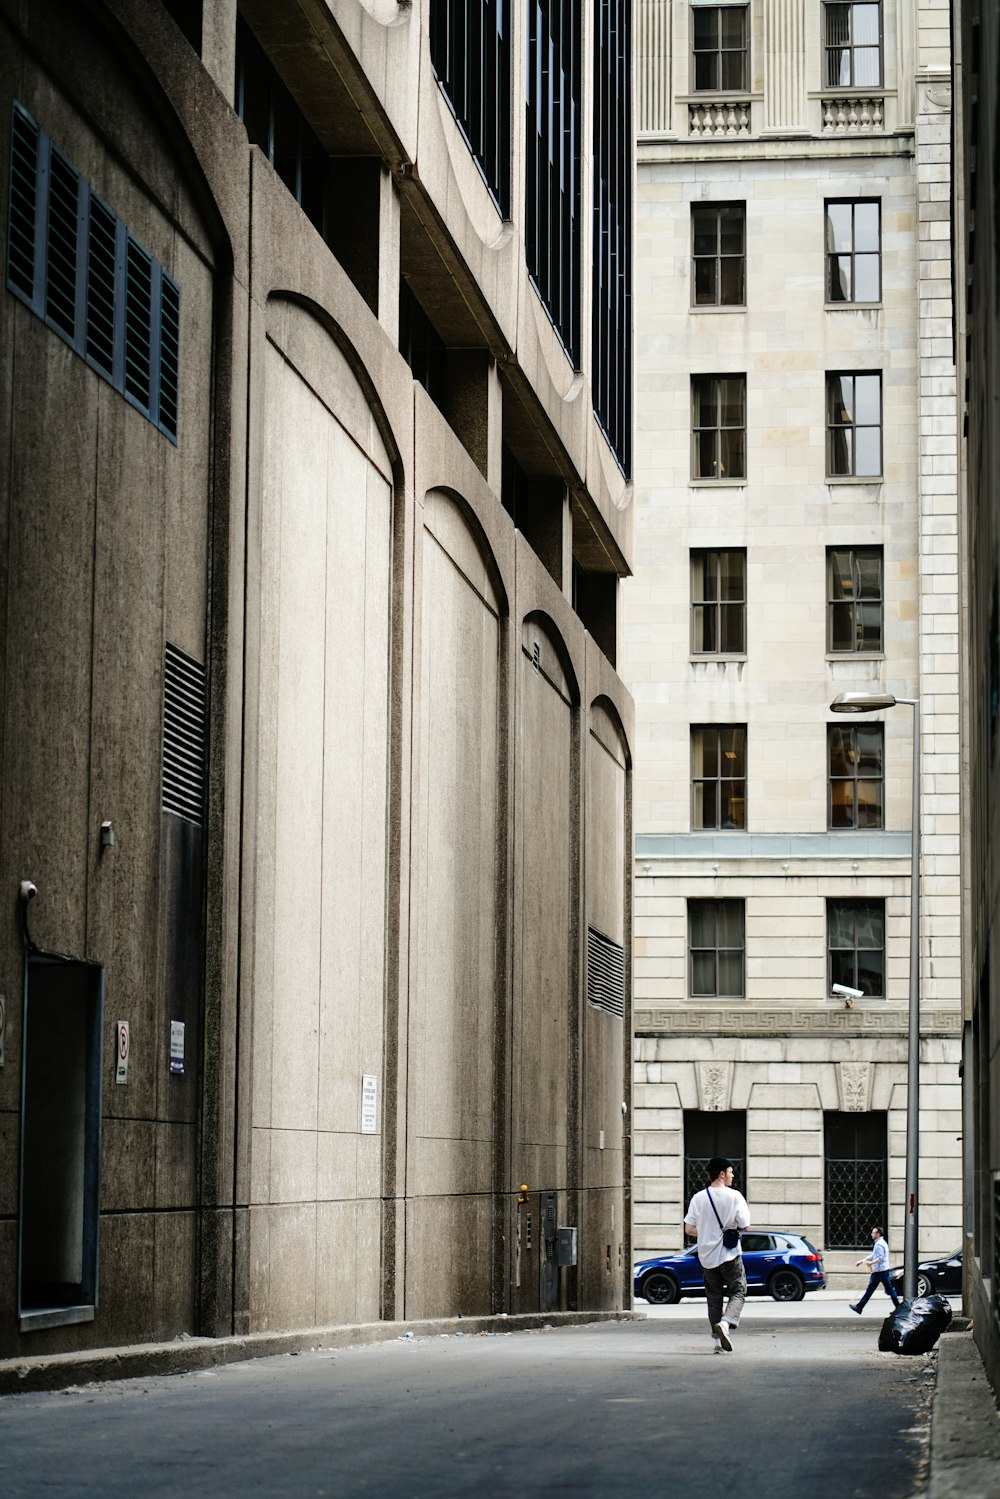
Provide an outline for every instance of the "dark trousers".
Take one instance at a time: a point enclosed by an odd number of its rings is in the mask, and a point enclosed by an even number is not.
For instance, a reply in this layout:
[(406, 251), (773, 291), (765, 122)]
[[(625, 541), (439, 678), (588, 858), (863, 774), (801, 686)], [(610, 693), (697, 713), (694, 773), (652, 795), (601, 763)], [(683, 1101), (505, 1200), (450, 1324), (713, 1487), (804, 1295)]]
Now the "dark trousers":
[(901, 1304), (901, 1299), (897, 1294), (891, 1279), (890, 1273), (887, 1271), (871, 1272), (868, 1287), (856, 1305), (861, 1309), (865, 1306), (877, 1287), (881, 1285), (897, 1307)]
[(737, 1328), (747, 1293), (747, 1284), (742, 1256), (738, 1255), (715, 1268), (701, 1267), (706, 1289), (708, 1319), (713, 1329), (723, 1316), (723, 1306), (725, 1301), (725, 1317), (732, 1331)]

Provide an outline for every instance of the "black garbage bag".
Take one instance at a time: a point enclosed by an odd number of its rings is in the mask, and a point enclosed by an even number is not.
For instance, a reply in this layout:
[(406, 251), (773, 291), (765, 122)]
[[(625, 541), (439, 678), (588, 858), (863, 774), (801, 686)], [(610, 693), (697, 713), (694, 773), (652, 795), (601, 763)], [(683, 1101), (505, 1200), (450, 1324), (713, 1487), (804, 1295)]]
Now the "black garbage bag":
[(879, 1351), (888, 1351), (903, 1355), (915, 1355), (929, 1352), (953, 1319), (949, 1301), (938, 1295), (932, 1294), (904, 1301), (883, 1321), (878, 1344)]

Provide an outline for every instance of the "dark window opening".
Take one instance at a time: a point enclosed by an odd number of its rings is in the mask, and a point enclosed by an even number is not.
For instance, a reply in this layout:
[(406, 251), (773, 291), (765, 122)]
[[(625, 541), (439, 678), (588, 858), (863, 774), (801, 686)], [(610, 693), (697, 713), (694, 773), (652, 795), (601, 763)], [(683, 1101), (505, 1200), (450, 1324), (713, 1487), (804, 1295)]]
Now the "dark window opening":
[(430, 48), (434, 72), (502, 217), (510, 217), (512, 79), (509, 0), (432, 0), (430, 11)]
[(581, 245), (580, 205), (581, 33), (580, 0), (538, 0), (528, 8), (526, 107), (526, 141), (525, 230), (527, 266), (532, 280), (574, 367), (579, 369), (581, 313), (580, 306)]
[(692, 6), (692, 48), (695, 91), (720, 92), (746, 92), (748, 85), (748, 38), (747, 7), (734, 5), (704, 6)]
[(871, 1249), (871, 1228), (881, 1227), (887, 1240), (889, 1235), (887, 1219), (887, 1114), (883, 1111), (861, 1113), (830, 1112), (824, 1115), (826, 1249)]
[(596, 416), (627, 478), (631, 476), (632, 377), (631, 194), (632, 169), (630, 0), (601, 0), (595, 10), (594, 79), (593, 326), (593, 397)]
[(828, 951), (828, 980), (830, 993), (834, 983), (862, 991), (865, 996), (879, 998), (885, 996), (885, 902), (881, 899), (866, 900), (827, 900)]
[(505, 442), (502, 446), (501, 501), (504, 509), (559, 587), (563, 586), (565, 486), (561, 480), (548, 476), (528, 475), (517, 461)]
[(572, 565), (572, 602), (574, 610), (598, 646), (612, 665), (616, 665), (617, 633), (617, 575), (613, 573), (588, 571), (574, 557)]
[(747, 1198), (748, 1192), (746, 1149), (746, 1112), (742, 1110), (722, 1110), (718, 1111), (684, 1110), (684, 1200), (681, 1208), (685, 1212), (694, 1194), (709, 1185), (708, 1162), (714, 1156), (722, 1156), (731, 1160), (735, 1168), (733, 1186)]
[(883, 827), (884, 775), (884, 730), (881, 724), (846, 727), (831, 723), (828, 727), (828, 826), (831, 830), (848, 829), (877, 829)]
[(691, 731), (692, 763), (692, 826), (694, 830), (741, 830), (746, 828), (746, 725), (707, 725), (693, 727)]
[(693, 550), (691, 555), (692, 625), (692, 654), (743, 654), (746, 649), (746, 552), (742, 550)]
[(697, 480), (740, 481), (746, 478), (746, 375), (701, 375), (692, 377), (692, 477)]
[(689, 991), (691, 998), (743, 998), (745, 994), (745, 907), (743, 899), (690, 899), (688, 903)]
[(726, 203), (698, 204), (692, 206), (692, 305), (697, 306), (745, 306), (746, 254), (746, 203)]
[(827, 554), (827, 586), (828, 650), (832, 653), (879, 653), (883, 649), (883, 549), (879, 547), (854, 548), (829, 548)]
[(443, 413), (447, 404), (447, 348), (407, 283), (401, 277), (399, 285), (399, 348), (414, 377)]
[(164, 0), (165, 8), (193, 49), (200, 55), (202, 47), (203, 17), (203, 7), (202, 0)]

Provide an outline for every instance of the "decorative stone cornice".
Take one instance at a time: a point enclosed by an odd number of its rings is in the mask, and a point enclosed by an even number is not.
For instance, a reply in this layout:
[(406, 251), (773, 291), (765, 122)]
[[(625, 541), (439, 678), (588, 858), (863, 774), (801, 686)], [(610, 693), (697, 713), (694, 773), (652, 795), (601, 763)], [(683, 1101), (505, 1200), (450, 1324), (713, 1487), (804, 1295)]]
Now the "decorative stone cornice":
[[(902, 1036), (908, 1033), (908, 1016), (905, 1010), (887, 1010), (844, 1011), (799, 1008), (732, 1008), (635, 1010), (633, 1020), (634, 1035), (723, 1036), (749, 1037), (794, 1036), (830, 1037)], [(921, 1037), (962, 1035), (962, 1018), (959, 1010), (922, 1011), (921, 1020)]]

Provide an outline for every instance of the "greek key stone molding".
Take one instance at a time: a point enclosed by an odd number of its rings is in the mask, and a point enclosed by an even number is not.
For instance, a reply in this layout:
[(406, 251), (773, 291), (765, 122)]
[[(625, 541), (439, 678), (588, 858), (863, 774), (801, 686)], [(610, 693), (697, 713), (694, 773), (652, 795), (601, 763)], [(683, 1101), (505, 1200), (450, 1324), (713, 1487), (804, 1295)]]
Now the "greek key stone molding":
[(849, 1112), (868, 1112), (873, 1068), (869, 1062), (857, 1061), (844, 1061), (839, 1064), (838, 1077), (842, 1110)]
[[(717, 1036), (750, 1036), (874, 1037), (905, 1036), (909, 1027), (906, 1011), (831, 1011), (796, 1009), (712, 1009), (635, 1010), (633, 1024), (634, 1033), (638, 1035)], [(958, 1036), (962, 1033), (961, 1013), (956, 1010), (924, 1011), (921, 1017), (921, 1033), (924, 1038)]]
[(692, 103), (689, 107), (689, 134), (693, 137), (748, 137), (751, 133), (751, 107), (749, 102)]
[(732, 1069), (730, 1063), (712, 1061), (699, 1063), (698, 1068), (699, 1107), (703, 1111), (727, 1111), (730, 1104), (731, 1079)]
[(884, 107), (882, 98), (848, 97), (837, 97), (822, 100), (823, 133), (869, 133), (884, 129)]

